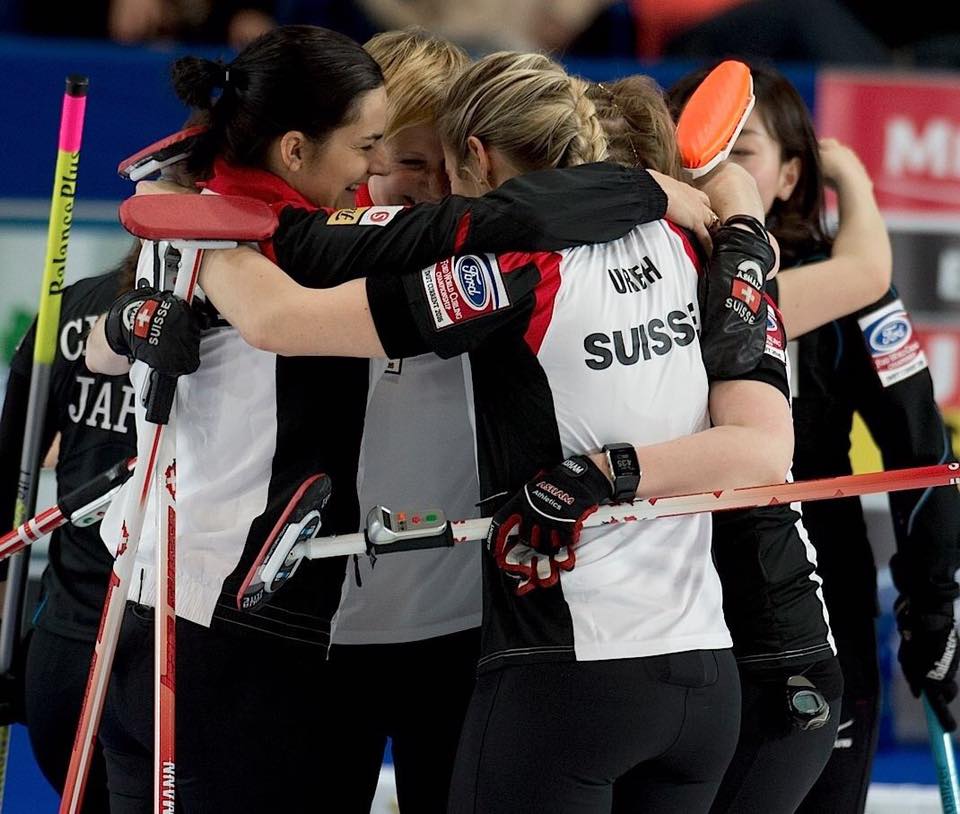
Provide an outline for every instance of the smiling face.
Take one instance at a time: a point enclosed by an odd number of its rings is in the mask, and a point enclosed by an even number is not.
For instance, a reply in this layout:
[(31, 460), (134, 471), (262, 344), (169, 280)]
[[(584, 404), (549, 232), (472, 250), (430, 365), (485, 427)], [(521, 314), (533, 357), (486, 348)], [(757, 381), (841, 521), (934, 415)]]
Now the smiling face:
[(335, 206), (339, 197), (345, 193), (351, 194), (374, 173), (383, 173), (386, 168), (381, 140), (386, 116), (386, 91), (381, 87), (363, 94), (356, 102), (356, 114), (353, 121), (335, 129), (320, 144), (295, 131), (285, 134), (275, 143), (270, 164), (271, 171), (278, 175), (316, 206)]
[(759, 105), (751, 114), (736, 142), (730, 156), (730, 160), (746, 169), (755, 180), (763, 203), (765, 213), (769, 214), (773, 205), (776, 200), (785, 201), (789, 199), (800, 177), (800, 159), (796, 157), (784, 161), (782, 157), (783, 152), (781, 144), (771, 133), (764, 121)]
[(450, 193), (450, 187), (445, 169), (444, 154), (436, 128), (433, 124), (422, 124), (405, 127), (385, 142), (387, 173), (372, 175), (369, 184), (371, 196), (376, 203), (384, 205), (408, 205), (437, 202)]

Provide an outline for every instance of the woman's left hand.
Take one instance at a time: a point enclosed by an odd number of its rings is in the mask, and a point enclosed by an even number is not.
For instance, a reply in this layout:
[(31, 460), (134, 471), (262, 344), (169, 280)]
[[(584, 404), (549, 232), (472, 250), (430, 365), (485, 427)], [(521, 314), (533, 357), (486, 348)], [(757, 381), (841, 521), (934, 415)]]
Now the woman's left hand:
[[(578, 543), (584, 520), (612, 495), (611, 482), (587, 456), (573, 456), (555, 467), (533, 478), (493, 516), (487, 538), (487, 546), (500, 568), (507, 573), (520, 578), (516, 593), (523, 594), (536, 587), (548, 587), (558, 582), (560, 570), (571, 570), (575, 563), (574, 547)], [(519, 535), (511, 537), (510, 533), (516, 527)]]

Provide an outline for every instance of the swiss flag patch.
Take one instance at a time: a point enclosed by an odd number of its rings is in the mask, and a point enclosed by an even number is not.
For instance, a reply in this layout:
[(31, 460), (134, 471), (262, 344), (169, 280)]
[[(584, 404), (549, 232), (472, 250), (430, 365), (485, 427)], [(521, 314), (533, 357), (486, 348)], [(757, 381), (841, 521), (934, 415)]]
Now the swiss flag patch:
[(757, 313), (759, 309), (761, 300), (761, 295), (758, 290), (744, 281), (739, 279), (735, 279), (732, 284), (731, 292), (732, 296), (745, 304), (753, 314)]
[(158, 305), (156, 301), (152, 300), (148, 300), (139, 308), (134, 318), (133, 331), (134, 335), (143, 339), (147, 338), (149, 332), (149, 328)]

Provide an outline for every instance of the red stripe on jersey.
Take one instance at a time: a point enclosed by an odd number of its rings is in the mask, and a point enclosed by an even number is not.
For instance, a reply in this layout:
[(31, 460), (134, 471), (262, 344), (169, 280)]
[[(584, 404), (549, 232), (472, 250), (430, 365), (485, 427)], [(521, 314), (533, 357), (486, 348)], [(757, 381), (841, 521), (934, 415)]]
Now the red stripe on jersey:
[(471, 223), (471, 212), (467, 211), (462, 217), (458, 225), (454, 240), (454, 253), (459, 252), (464, 244), (469, 234)]
[(782, 322), (782, 314), (780, 310), (768, 292), (764, 290), (763, 295), (763, 300), (767, 303), (767, 307), (773, 309), (779, 322)]
[[(538, 354), (547, 330), (553, 316), (555, 300), (561, 283), (560, 268), (561, 255), (554, 252), (540, 252), (518, 256), (524, 257), (524, 263), (534, 262), (540, 272), (540, 281), (535, 290), (535, 303), (533, 313), (524, 336), (525, 341), (534, 353)], [(499, 256), (502, 271), (508, 271), (510, 266), (504, 267), (504, 256)]]
[(703, 274), (702, 264), (698, 253), (690, 241), (689, 237), (685, 231), (670, 221), (666, 220), (665, 222), (670, 229), (678, 235), (683, 245), (684, 250), (699, 275)]

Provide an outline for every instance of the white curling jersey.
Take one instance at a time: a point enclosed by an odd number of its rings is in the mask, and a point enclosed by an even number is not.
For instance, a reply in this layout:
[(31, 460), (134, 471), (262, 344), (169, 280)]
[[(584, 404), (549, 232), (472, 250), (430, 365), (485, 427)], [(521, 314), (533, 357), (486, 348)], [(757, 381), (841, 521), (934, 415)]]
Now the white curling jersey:
[[(445, 358), (469, 351), (473, 378), (481, 494), (513, 493), (540, 470), (575, 454), (598, 451), (605, 443), (656, 444), (708, 428), (708, 383), (700, 352), (696, 260), (686, 236), (664, 220), (636, 227), (619, 241), (552, 252), (452, 256), (404, 278), (368, 278), (370, 309), (387, 354), (404, 357), (428, 349)], [(711, 517), (699, 515), (583, 530), (575, 566), (552, 588), (515, 597), (515, 581), (500, 572), (487, 554), (484, 558), (484, 628), (481, 669), (532, 661), (614, 659), (731, 646), (723, 619), (721, 589), (711, 558)]]

